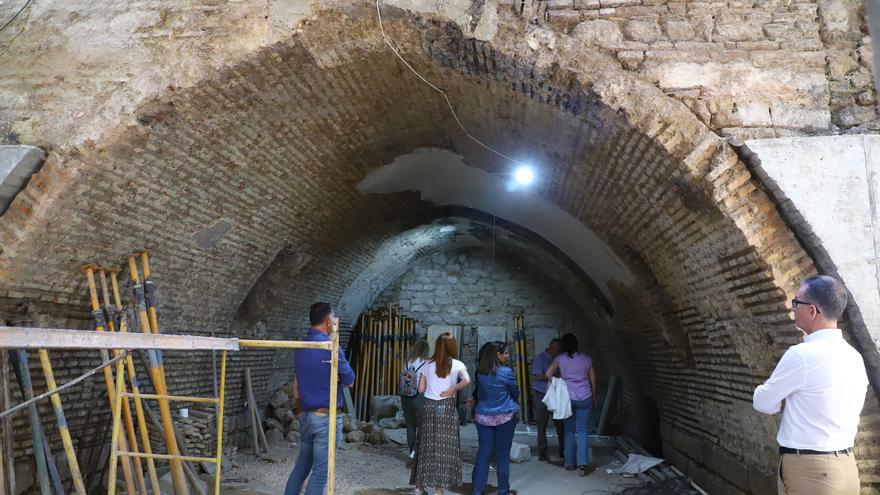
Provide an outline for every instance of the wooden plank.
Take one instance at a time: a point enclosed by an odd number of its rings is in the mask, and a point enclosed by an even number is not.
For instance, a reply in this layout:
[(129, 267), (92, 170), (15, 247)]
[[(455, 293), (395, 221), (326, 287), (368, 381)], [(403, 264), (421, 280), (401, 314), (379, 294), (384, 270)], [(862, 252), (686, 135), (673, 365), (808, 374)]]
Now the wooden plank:
[[(331, 350), (331, 341), (286, 341), (264, 340), (238, 339), (232, 339), (237, 341), (238, 345), (243, 348), (245, 347), (264, 348), (297, 348), (320, 349)], [(239, 350), (237, 348), (229, 350)]]
[(103, 333), (75, 330), (0, 326), (0, 348), (27, 349), (151, 349), (174, 350), (239, 350), (239, 340), (234, 338), (219, 338), (184, 335), (129, 333)]

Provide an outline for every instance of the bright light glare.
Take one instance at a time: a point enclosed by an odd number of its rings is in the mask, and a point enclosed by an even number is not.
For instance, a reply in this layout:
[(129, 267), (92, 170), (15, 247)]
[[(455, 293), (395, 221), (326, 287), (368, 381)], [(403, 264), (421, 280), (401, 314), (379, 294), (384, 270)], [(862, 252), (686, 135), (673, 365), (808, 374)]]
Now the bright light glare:
[(532, 168), (527, 166), (521, 166), (516, 169), (514, 176), (517, 183), (521, 185), (528, 185), (532, 183), (534, 179), (534, 172)]

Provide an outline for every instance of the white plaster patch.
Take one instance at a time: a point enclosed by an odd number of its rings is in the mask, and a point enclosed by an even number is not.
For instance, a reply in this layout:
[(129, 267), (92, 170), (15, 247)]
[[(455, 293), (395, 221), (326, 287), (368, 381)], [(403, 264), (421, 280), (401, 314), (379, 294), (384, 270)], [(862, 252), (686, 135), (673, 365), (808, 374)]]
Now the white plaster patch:
[(412, 153), (400, 156), (393, 162), (374, 171), (358, 184), (358, 190), (363, 193), (394, 193), (402, 191), (420, 191), (422, 199), (440, 205), (464, 206), (491, 214), (524, 227), (536, 233), (565, 253), (593, 280), (609, 300), (613, 300), (608, 284), (613, 281), (628, 285), (634, 283), (634, 277), (622, 261), (614, 255), (611, 248), (579, 220), (554, 204), (525, 190), (511, 191), (504, 179), (480, 169), (466, 165), (461, 156), (445, 150), (420, 148)]
[(880, 183), (877, 177), (880, 166), (880, 136), (859, 136), (851, 135), (754, 140), (745, 142), (758, 156), (764, 169), (804, 217), (837, 267), (840, 275), (855, 299), (869, 332), (875, 343), (880, 342), (880, 278), (877, 264), (880, 254), (877, 250), (877, 243), (880, 239), (876, 206)]

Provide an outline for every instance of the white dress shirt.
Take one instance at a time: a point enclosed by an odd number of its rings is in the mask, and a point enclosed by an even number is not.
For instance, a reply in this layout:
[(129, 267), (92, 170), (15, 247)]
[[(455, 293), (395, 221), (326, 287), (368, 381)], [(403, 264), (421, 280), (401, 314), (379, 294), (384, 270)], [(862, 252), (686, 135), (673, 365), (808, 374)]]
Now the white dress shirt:
[(845, 341), (840, 329), (823, 329), (806, 336), (803, 343), (793, 346), (786, 351), (769, 379), (755, 390), (752, 403), (756, 410), (768, 414), (774, 414), (780, 411), (784, 399), (785, 406), (777, 438), (779, 445), (787, 448), (826, 451), (842, 450), (853, 446), (861, 411), (865, 400), (868, 382), (862, 356)]

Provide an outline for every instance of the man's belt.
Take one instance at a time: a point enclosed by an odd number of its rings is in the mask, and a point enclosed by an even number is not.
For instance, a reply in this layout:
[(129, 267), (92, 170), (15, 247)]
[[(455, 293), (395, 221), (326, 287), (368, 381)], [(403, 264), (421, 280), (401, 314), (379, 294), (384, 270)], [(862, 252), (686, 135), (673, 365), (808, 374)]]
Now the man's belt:
[(805, 449), (796, 449), (785, 447), (779, 447), (779, 453), (782, 454), (811, 455), (820, 455), (843, 454), (848, 454), (852, 453), (852, 448), (845, 449), (833, 451), (820, 451)]
[[(304, 410), (303, 412), (316, 414), (317, 415), (327, 415), (331, 412), (329, 408), (319, 408), (317, 409), (312, 409)], [(342, 414), (342, 406), (337, 406), (337, 414), (340, 415)]]

